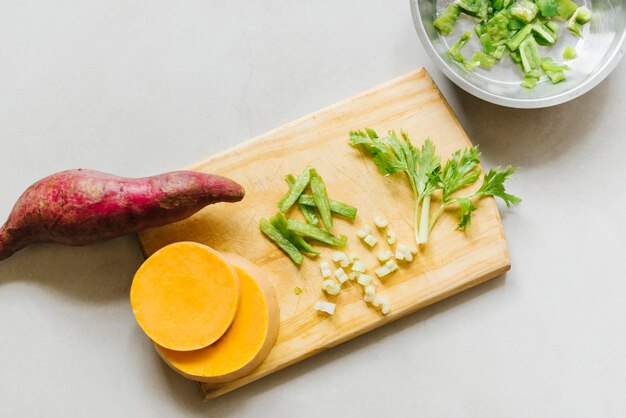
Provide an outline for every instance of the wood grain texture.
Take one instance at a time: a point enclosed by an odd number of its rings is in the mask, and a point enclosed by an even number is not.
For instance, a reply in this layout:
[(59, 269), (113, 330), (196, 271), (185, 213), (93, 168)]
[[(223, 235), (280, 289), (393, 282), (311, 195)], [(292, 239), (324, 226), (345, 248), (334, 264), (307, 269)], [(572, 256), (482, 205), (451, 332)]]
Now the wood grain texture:
[[(321, 280), (318, 261), (330, 259), (331, 248), (319, 247), (323, 254), (317, 259), (306, 259), (299, 269), (258, 231), (260, 217), (270, 218), (277, 210), (276, 203), (287, 189), (283, 177), (287, 173), (297, 174), (309, 163), (324, 177), (331, 198), (355, 205), (360, 210), (354, 224), (336, 217), (335, 233), (344, 233), (350, 238), (345, 251), (359, 253), (369, 266), (376, 266), (375, 252), (365, 248), (355, 234), (364, 224), (372, 225), (375, 214), (385, 216), (399, 236), (398, 242), (413, 244), (412, 220), (413, 208), (411, 189), (403, 175), (384, 177), (379, 174), (371, 160), (348, 145), (348, 132), (353, 129), (373, 128), (380, 132), (405, 129), (417, 146), (428, 136), (433, 140), (444, 159), (455, 150), (470, 145), (470, 141), (433, 81), (423, 68), (281, 127), (189, 167), (193, 169), (225, 175), (241, 183), (248, 193), (241, 203), (211, 205), (188, 220), (142, 232), (140, 238), (146, 257), (169, 243), (184, 240), (198, 241), (219, 250), (242, 254), (271, 274), (281, 307), (281, 326), (276, 344), (263, 364), (248, 376), (218, 387), (200, 386), (206, 398), (214, 398), (447, 297), (504, 273), (511, 267), (498, 210), (492, 198), (479, 201), (472, 227), (465, 233), (455, 230), (457, 213), (442, 217), (432, 232), (429, 245), (421, 250), (416, 260), (387, 278), (377, 292), (391, 303), (391, 314), (383, 316), (363, 303), (361, 286), (348, 283), (340, 294), (331, 300), (337, 304), (336, 314), (330, 317), (318, 313), (312, 308), (316, 301), (327, 299), (320, 289)], [(381, 239), (375, 250), (388, 248)], [(296, 285), (304, 290), (299, 296), (293, 292)]]

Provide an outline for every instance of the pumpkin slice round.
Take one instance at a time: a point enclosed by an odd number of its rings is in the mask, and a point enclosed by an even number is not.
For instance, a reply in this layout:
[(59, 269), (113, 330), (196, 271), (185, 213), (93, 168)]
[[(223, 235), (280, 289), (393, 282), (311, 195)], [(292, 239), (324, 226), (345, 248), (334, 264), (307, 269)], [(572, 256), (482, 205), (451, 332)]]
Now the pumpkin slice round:
[(185, 351), (194, 350), (209, 346), (223, 336), (235, 318), (239, 302), (239, 285), (236, 272), (221, 254), (207, 246), (192, 242), (178, 242), (162, 248), (147, 259), (137, 271), (133, 280), (130, 293), (131, 304), (137, 321), (142, 329), (155, 343), (173, 350)]
[(280, 319), (279, 308), (275, 293), (265, 272), (254, 264), (242, 257), (233, 254), (223, 253), (224, 258), (234, 267), (239, 278), (241, 296), (239, 309), (231, 326), (224, 336), (212, 345), (199, 350), (182, 352), (168, 349), (155, 344), (157, 352), (167, 364), (180, 374), (192, 380), (213, 384), (229, 382), (249, 374), (264, 361), (276, 341)]

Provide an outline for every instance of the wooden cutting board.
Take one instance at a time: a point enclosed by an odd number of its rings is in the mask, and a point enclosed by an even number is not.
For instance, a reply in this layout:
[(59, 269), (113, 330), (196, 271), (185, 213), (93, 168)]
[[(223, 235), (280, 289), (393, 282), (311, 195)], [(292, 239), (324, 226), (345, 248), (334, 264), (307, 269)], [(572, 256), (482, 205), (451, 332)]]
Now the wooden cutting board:
[[(219, 387), (200, 386), (206, 398), (214, 398), (447, 297), (499, 275), (511, 268), (500, 218), (494, 201), (486, 198), (479, 203), (470, 230), (465, 233), (455, 230), (457, 214), (454, 210), (442, 217), (432, 232), (428, 246), (420, 250), (416, 260), (388, 277), (376, 294), (388, 299), (392, 311), (386, 317), (365, 304), (359, 284), (349, 282), (340, 295), (331, 300), (337, 304), (336, 314), (329, 317), (314, 310), (313, 306), (317, 300), (327, 300), (320, 288), (322, 282), (318, 261), (329, 260), (332, 249), (320, 247), (322, 254), (318, 259), (306, 259), (299, 269), (259, 232), (258, 224), (261, 217), (269, 218), (277, 211), (276, 202), (288, 190), (283, 178), (288, 172), (297, 175), (307, 164), (314, 165), (325, 181), (331, 198), (348, 203), (358, 208), (358, 215), (354, 224), (336, 217), (335, 232), (350, 237), (345, 252), (356, 252), (371, 266), (377, 266), (375, 252), (388, 247), (383, 238), (372, 252), (354, 235), (364, 224), (372, 225), (375, 214), (386, 217), (397, 234), (399, 243), (413, 244), (412, 220), (413, 212), (412, 194), (404, 175), (382, 177), (370, 159), (348, 145), (348, 131), (370, 127), (380, 132), (405, 130), (418, 146), (427, 136), (433, 140), (444, 159), (455, 150), (469, 146), (470, 141), (437, 87), (423, 68), (276, 129), (224, 152), (192, 165), (188, 168), (229, 176), (244, 186), (247, 194), (241, 203), (212, 205), (187, 220), (142, 232), (140, 238), (146, 257), (169, 243), (186, 240), (204, 243), (216, 249), (241, 254), (271, 274), (281, 308), (281, 327), (277, 341), (266, 361), (250, 375)], [(293, 291), (296, 286), (304, 290), (298, 295)], [(291, 216), (301, 215), (296, 210)]]

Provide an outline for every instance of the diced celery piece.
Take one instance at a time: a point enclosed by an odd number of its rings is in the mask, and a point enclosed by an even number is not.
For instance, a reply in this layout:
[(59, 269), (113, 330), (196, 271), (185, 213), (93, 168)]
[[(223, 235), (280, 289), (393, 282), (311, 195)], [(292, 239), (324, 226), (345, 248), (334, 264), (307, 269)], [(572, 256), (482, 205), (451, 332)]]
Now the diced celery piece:
[(471, 72), (472, 71), (479, 66), (480, 66), (480, 63), (476, 61), (470, 60), (465, 60), (463, 63), (464, 67), (466, 70)]
[(563, 71), (545, 71), (546, 74), (553, 84), (556, 84), (560, 82), (565, 80), (566, 78)]
[(461, 10), (467, 14), (478, 17), (483, 19), (487, 17), (489, 6), (489, 0), (456, 0), (454, 4), (458, 6)]
[(583, 26), (574, 19), (573, 18), (569, 20), (566, 26), (569, 31), (575, 35), (582, 38)]
[(536, 16), (539, 10), (536, 4), (531, 0), (518, 0), (510, 9), (512, 17), (517, 19), (527, 24), (531, 23)]
[(532, 29), (532, 25), (529, 24), (525, 26), (510, 39), (507, 43), (508, 48), (512, 51), (517, 50), (524, 39), (531, 33)]
[(585, 6), (581, 6), (583, 7), (579, 7), (575, 13), (575, 18), (576, 22), (581, 24), (583, 25), (587, 23), (591, 20), (591, 11)]
[(483, 47), (483, 50), (487, 53), (492, 53), (495, 49), (490, 36), (486, 32), (479, 37), (479, 38)]
[(447, 53), (456, 61), (460, 63), (464, 63), (465, 59), (461, 54), (461, 50), (466, 46), (471, 36), (471, 32), (465, 32), (461, 37), (452, 47)]
[(479, 36), (479, 37), (485, 33), (485, 23), (481, 22), (474, 27), (474, 30), (477, 36)]
[(567, 60), (571, 60), (576, 58), (577, 54), (576, 49), (570, 46), (567, 46), (564, 51), (563, 54), (563, 58)]
[(480, 51), (474, 51), (472, 58), (473, 63), (474, 62), (478, 62), (479, 63), (481, 67), (488, 69), (492, 68), (496, 61), (497, 60), (493, 57)]
[(547, 22), (545, 24), (552, 32), (556, 34), (558, 31), (560, 27), (558, 23), (555, 21), (552, 20)]
[(497, 11), (501, 10), (505, 7), (507, 7), (504, 4), (504, 0), (492, 0), (492, 5), (493, 9)]
[(550, 45), (554, 45), (558, 38), (551, 30), (544, 25), (536, 21), (533, 25), (532, 30), (536, 35), (537, 40), (543, 44)]
[(528, 73), (535, 69), (539, 68), (541, 64), (541, 60), (539, 54), (537, 42), (535, 40), (533, 36), (528, 36), (520, 45), (519, 50), (521, 58), (522, 64), (523, 69), (525, 73)]
[(508, 25), (509, 23), (509, 18), (502, 13), (498, 13), (489, 21), (485, 25), (485, 31), (490, 37), (493, 44), (497, 44), (504, 41), (509, 39), (511, 35)]
[(537, 85), (538, 81), (538, 79), (532, 76), (530, 76), (526, 75), (523, 80), (521, 84), (521, 86), (528, 89), (532, 89)]
[(578, 8), (577, 4), (571, 0), (558, 0), (558, 4), (557, 8), (559, 17), (564, 20), (569, 20), (574, 14)]
[(515, 63), (521, 64), (521, 57), (519, 51), (520, 50), (510, 51), (510, 55), (512, 59)]
[(496, 48), (496, 50), (491, 54), (496, 60), (500, 60), (502, 58), (505, 51), (507, 47), (505, 45), (501, 45)]
[(558, 0), (535, 0), (537, 6), (543, 17), (554, 16), (558, 15)]
[(516, 19), (510, 19), (508, 24), (508, 28), (512, 31), (516, 31), (521, 29), (525, 26), (524, 23)]
[(561, 64), (554, 62), (551, 58), (547, 57), (541, 60), (541, 68), (545, 71), (560, 71), (571, 70), (571, 68), (565, 64)]
[(453, 4), (449, 4), (446, 9), (433, 23), (433, 24), (438, 31), (443, 34), (447, 34), (451, 33), (456, 23), (460, 13), (459, 7)]

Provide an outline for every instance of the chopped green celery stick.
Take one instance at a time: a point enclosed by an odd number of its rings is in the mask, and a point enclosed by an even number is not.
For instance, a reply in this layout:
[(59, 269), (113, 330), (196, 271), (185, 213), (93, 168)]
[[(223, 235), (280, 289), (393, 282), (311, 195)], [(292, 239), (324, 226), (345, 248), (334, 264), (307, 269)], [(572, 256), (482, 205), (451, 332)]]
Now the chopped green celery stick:
[(558, 23), (555, 21), (551, 20), (547, 22), (546, 21), (546, 26), (554, 33), (556, 34), (558, 31), (560, 27)]
[(525, 26), (524, 23), (516, 19), (510, 19), (508, 24), (508, 28), (513, 31), (514, 30), (519, 30), (523, 28)]
[(311, 169), (311, 177), (310, 181), (313, 197), (325, 228), (330, 231), (332, 229), (333, 225), (327, 192), (325, 184), (322, 179), (317, 173), (315, 169)]
[(483, 52), (476, 50), (478, 51), (474, 51), (472, 58), (472, 62), (477, 62), (484, 68), (488, 69), (492, 68), (496, 61), (497, 60), (493, 57)]
[(479, 36), (479, 37), (485, 33), (485, 23), (483, 22), (479, 22), (474, 28), (474, 30), (477, 36)]
[(483, 47), (483, 49), (486, 53), (490, 53), (494, 52), (495, 48), (493, 44), (490, 36), (487, 33), (483, 33), (479, 38)]
[(476, 61), (470, 60), (465, 60), (463, 63), (464, 67), (466, 70), (471, 72), (472, 71), (479, 66), (480, 66), (480, 63)]
[(433, 23), (436, 29), (441, 33), (446, 35), (451, 33), (456, 23), (460, 13), (459, 7), (453, 4), (449, 4), (446, 9)]
[(344, 235), (338, 238), (327, 232), (321, 229), (300, 221), (289, 219), (288, 222), (288, 227), (289, 231), (302, 236), (307, 237), (334, 247), (343, 247), (348, 239)]
[(502, 57), (504, 53), (507, 48), (505, 45), (501, 45), (496, 48), (496, 50), (491, 54), (496, 60), (500, 60)]
[(290, 257), (295, 264), (300, 265), (302, 262), (304, 257), (296, 247), (273, 226), (270, 222), (265, 219), (261, 219), (259, 227), (262, 232), (267, 236), (283, 251)]
[(498, 44), (509, 39), (511, 35), (508, 25), (509, 23), (509, 18), (502, 13), (498, 13), (489, 21), (485, 24), (485, 28), (486, 32), (490, 37), (493, 44)]
[(526, 24), (530, 24), (537, 15), (539, 10), (537, 6), (533, 0), (518, 0), (510, 9), (512, 17), (517, 19), (521, 21)]
[(558, 38), (551, 30), (544, 25), (536, 21), (533, 25), (532, 30), (540, 39), (540, 41), (544, 41), (548, 45), (554, 45)]
[(571, 60), (576, 58), (577, 54), (576, 49), (570, 46), (567, 46), (564, 51), (563, 54), (563, 58), (567, 60)]
[[(315, 212), (315, 209), (309, 206), (304, 205), (300, 202), (298, 202), (299, 207), (305, 219), (309, 224), (316, 225), (320, 222), (319, 221)], [(291, 188), (295, 183), (296, 179), (292, 174), (288, 174), (285, 178), (285, 180)], [(301, 194), (300, 198), (303, 196)]]
[(576, 22), (581, 24), (583, 25), (587, 23), (591, 20), (591, 11), (585, 6), (580, 6), (575, 13), (575, 18)]
[(566, 78), (563, 71), (545, 71), (546, 74), (553, 84), (556, 84), (560, 82), (565, 80)]
[(532, 89), (536, 86), (538, 82), (537, 78), (532, 76), (526, 75), (523, 80), (521, 84), (521, 86), (528, 89)]
[(558, 12), (558, 16), (563, 20), (569, 20), (574, 14), (578, 8), (577, 4), (571, 0), (558, 0), (558, 4), (557, 8)]
[(293, 204), (297, 201), (299, 197), (308, 185), (310, 181), (311, 177), (311, 167), (306, 167), (296, 180), (294, 184), (284, 196), (279, 200), (278, 205), (279, 210), (284, 213), (288, 211)]
[(568, 66), (564, 64), (560, 64), (553, 61), (552, 58), (546, 57), (541, 60), (541, 68), (545, 71), (561, 71), (570, 70), (572, 69)]
[(525, 73), (530, 73), (534, 69), (539, 68), (541, 64), (541, 60), (538, 49), (538, 45), (533, 36), (529, 36), (520, 44), (519, 50), (522, 62), (522, 66)]
[(303, 292), (302, 288), (298, 287), (295, 287), (294, 290), (295, 295), (298, 295), (302, 293)]
[(575, 35), (579, 37), (582, 37), (583, 26), (574, 19), (573, 18), (568, 21), (568, 22), (566, 26), (569, 31)]
[(282, 212), (278, 212), (275, 216), (270, 219), (270, 223), (290, 242), (297, 248), (302, 251), (312, 254), (320, 254), (315, 249), (300, 236), (297, 235), (288, 230), (288, 220)]
[(489, 6), (489, 0), (456, 0), (454, 4), (458, 6), (464, 13), (484, 19), (487, 17)]
[[(357, 209), (351, 206), (344, 203), (329, 199), (329, 204), (331, 212), (351, 220), (355, 219), (357, 213)], [(304, 194), (300, 195), (299, 204), (304, 205), (311, 207), (315, 207), (315, 202), (312, 196)]]
[(538, 6), (539, 10), (544, 17), (553, 16), (558, 16), (558, 0), (535, 0), (537, 6)]
[(525, 26), (510, 39), (507, 43), (508, 48), (512, 51), (517, 50), (522, 42), (532, 31), (532, 25), (529, 24)]
[(469, 40), (471, 36), (471, 32), (465, 32), (461, 37), (452, 47), (447, 53), (456, 61), (460, 63), (464, 63), (465, 61), (464, 57), (461, 54), (461, 50), (465, 47)]
[(505, 7), (504, 2), (504, 0), (492, 0), (492, 5), (493, 9), (497, 11), (501, 10)]
[(521, 57), (518, 49), (517, 51), (512, 51), (511, 50), (510, 55), (512, 59), (515, 63), (521, 64)]

